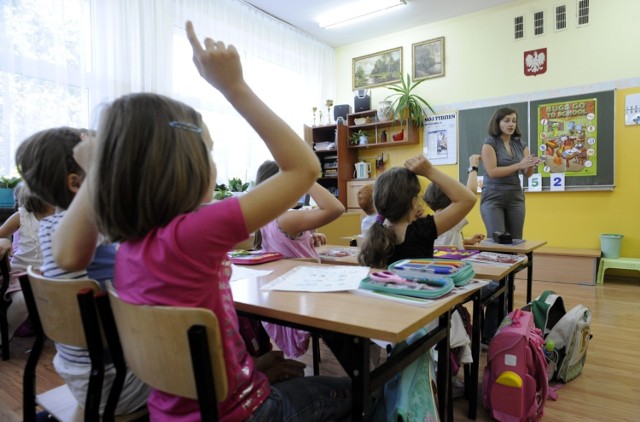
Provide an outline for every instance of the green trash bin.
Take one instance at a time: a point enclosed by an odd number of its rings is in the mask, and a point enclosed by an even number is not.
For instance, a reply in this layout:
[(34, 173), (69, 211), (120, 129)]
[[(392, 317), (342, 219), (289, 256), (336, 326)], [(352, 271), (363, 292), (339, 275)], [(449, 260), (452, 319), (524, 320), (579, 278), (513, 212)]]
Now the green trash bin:
[(622, 239), (624, 236), (620, 234), (601, 234), (601, 250), (604, 258), (616, 259), (620, 257), (620, 251)]

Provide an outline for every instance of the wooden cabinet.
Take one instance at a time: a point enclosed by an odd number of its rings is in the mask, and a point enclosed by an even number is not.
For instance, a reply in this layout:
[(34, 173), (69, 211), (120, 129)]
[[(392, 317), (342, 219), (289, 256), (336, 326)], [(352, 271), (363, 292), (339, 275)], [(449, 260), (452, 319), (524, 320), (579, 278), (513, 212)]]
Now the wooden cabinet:
[[(357, 150), (348, 148), (347, 126), (333, 124), (333, 125), (310, 126), (304, 125), (304, 137), (306, 142), (313, 147), (320, 161), (322, 172), (317, 182), (336, 195), (345, 207), (347, 206), (347, 181), (353, 178), (354, 169), (354, 165), (357, 160)], [(330, 144), (334, 144), (332, 148), (327, 148)]]
[[(348, 135), (349, 142), (353, 134), (361, 130), (368, 135), (368, 143), (364, 145), (349, 145), (349, 149), (356, 149), (383, 147), (392, 147), (406, 145), (419, 144), (419, 127), (408, 123), (407, 119), (402, 124), (399, 120), (379, 121), (376, 110), (369, 110), (347, 115)], [(403, 140), (397, 141), (393, 141), (393, 135), (397, 134), (403, 132)], [(356, 124), (356, 120), (365, 119), (366, 123)], [(386, 133), (386, 142), (384, 140)]]
[(351, 180), (347, 182), (347, 202), (346, 206), (348, 211), (360, 211), (360, 208), (358, 204), (357, 195), (359, 190), (366, 185), (372, 184), (376, 181), (372, 179), (367, 179), (365, 180)]

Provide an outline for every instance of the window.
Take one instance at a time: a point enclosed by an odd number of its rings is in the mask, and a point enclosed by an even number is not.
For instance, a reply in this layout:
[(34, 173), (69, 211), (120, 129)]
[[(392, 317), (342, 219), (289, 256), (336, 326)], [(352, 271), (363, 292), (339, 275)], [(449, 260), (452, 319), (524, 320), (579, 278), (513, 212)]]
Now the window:
[(544, 11), (534, 12), (534, 35), (537, 36), (544, 35)]
[(524, 20), (523, 16), (518, 16), (514, 18), (514, 39), (522, 39), (524, 36)]
[(564, 5), (560, 5), (562, 6), (557, 6), (555, 9), (555, 27), (556, 31), (558, 31), (566, 29), (567, 27), (566, 6)]
[(0, 3), (0, 27), (5, 29), (0, 33), (0, 171), (1, 175), (17, 175), (14, 158), (16, 149), (21, 141), (35, 132), (49, 127), (64, 126), (87, 127), (89, 111), (89, 96), (84, 81), (90, 80), (91, 64), (91, 36), (88, 23), (90, 14), (89, 0), (67, 0), (41, 1), (9, 0)]
[(589, 0), (579, 0), (577, 10), (577, 22), (578, 26), (581, 26), (589, 24)]

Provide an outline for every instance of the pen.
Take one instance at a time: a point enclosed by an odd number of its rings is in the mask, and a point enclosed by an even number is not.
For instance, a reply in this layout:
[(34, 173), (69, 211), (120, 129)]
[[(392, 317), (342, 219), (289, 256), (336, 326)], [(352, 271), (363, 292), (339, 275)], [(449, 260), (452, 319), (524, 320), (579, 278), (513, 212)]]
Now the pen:
[(397, 266), (394, 268), (395, 270), (416, 271), (423, 273), (446, 274), (451, 274), (456, 271), (454, 268), (443, 266), (438, 266), (428, 265), (428, 266), (416, 264), (404, 264), (401, 266)]

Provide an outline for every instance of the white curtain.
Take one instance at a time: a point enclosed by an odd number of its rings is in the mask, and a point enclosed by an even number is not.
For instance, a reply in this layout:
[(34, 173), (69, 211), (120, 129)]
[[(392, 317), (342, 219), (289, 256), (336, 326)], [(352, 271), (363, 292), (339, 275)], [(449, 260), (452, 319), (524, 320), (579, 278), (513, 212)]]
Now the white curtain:
[(16, 174), (14, 160), (15, 150), (21, 141), (38, 130), (56, 126), (97, 127), (97, 112), (102, 104), (126, 93), (144, 91), (161, 93), (181, 100), (193, 106), (203, 114), (214, 139), (214, 156), (218, 169), (218, 183), (226, 183), (231, 176), (253, 181), (258, 165), (271, 157), (257, 136), (227, 102), (198, 76), (191, 60), (191, 51), (184, 32), (184, 21), (193, 20), (200, 40), (207, 36), (234, 44), (240, 51), (245, 78), (253, 89), (295, 130), (302, 135), (302, 125), (312, 120), (312, 106), (322, 106), (327, 98), (334, 98), (334, 53), (332, 48), (238, 0), (0, 0), (0, 174)]

